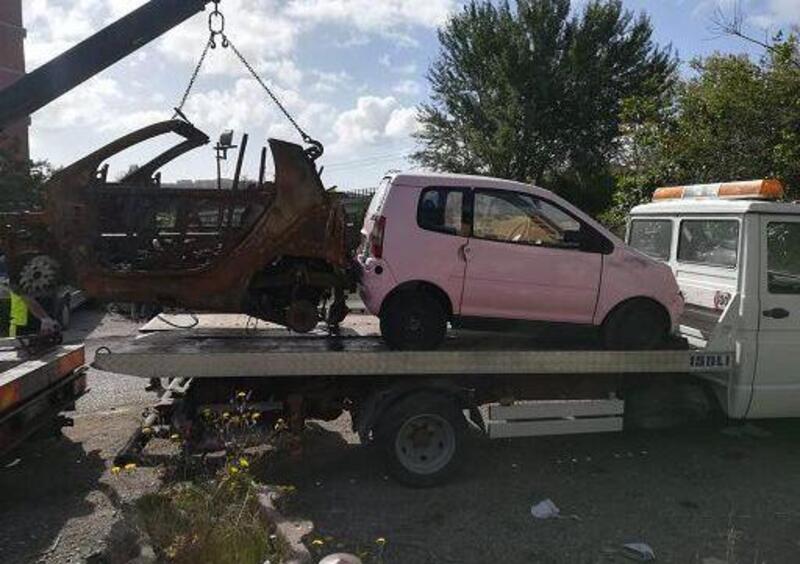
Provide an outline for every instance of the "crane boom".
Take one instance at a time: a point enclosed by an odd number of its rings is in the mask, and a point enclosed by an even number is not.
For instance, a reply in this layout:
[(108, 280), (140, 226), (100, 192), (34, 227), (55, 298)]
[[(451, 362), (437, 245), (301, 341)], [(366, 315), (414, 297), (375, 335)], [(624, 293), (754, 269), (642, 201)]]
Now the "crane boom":
[(31, 114), (140, 48), (204, 9), (212, 0), (151, 0), (144, 5), (99, 31), (62, 54), (34, 70), (0, 92), (0, 129), (21, 118)]

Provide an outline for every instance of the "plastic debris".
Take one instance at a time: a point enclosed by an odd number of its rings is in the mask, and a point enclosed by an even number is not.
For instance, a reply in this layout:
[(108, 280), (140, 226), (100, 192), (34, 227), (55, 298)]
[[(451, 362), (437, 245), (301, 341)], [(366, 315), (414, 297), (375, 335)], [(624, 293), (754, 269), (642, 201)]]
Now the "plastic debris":
[(362, 560), (356, 556), (348, 553), (335, 553), (327, 556), (318, 562), (321, 564), (362, 564)]
[(12, 468), (18, 465), (21, 461), (21, 459), (19, 458), (17, 458), (12, 461), (4, 466), (4, 468)]
[(630, 559), (642, 562), (656, 561), (656, 557), (652, 548), (647, 543), (629, 543), (624, 545), (623, 546), (623, 555)]
[(539, 519), (550, 519), (559, 517), (560, 513), (559, 509), (550, 498), (535, 504), (531, 507), (531, 513), (534, 518)]

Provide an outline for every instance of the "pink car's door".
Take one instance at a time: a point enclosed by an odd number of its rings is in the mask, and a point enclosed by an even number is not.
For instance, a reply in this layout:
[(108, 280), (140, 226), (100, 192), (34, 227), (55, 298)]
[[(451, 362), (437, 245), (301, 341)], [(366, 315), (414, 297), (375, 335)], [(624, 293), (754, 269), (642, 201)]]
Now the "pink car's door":
[(602, 254), (584, 251), (581, 242), (587, 228), (575, 218), (551, 202), (520, 192), (504, 190), (476, 189), (474, 193), (472, 236), (464, 250), (467, 261), (461, 315), (468, 316), (583, 323), (592, 323), (599, 292), (602, 266)]

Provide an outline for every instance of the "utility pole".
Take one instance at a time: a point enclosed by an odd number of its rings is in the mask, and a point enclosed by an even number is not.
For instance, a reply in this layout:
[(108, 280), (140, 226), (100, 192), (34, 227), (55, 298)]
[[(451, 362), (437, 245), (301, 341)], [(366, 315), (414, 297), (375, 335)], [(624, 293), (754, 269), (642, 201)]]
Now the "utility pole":
[[(25, 75), (26, 71), (24, 49), (24, 40), (27, 32), (23, 26), (22, 11), (22, 0), (1, 0), (0, 5), (0, 90), (4, 89)], [(0, 146), (10, 149), (22, 159), (28, 160), (29, 156), (28, 128), (30, 124), (30, 117), (25, 115), (5, 129), (0, 135)]]

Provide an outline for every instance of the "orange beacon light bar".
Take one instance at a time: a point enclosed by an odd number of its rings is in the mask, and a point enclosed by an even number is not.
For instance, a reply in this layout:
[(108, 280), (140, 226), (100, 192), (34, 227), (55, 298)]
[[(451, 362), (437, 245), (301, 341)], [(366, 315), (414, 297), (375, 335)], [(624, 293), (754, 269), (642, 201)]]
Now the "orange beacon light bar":
[(774, 178), (764, 180), (745, 181), (711, 184), (702, 184), (696, 185), (658, 188), (654, 193), (652, 201), (661, 201), (675, 199), (749, 199), (778, 200), (784, 197), (784, 188), (782, 183)]

